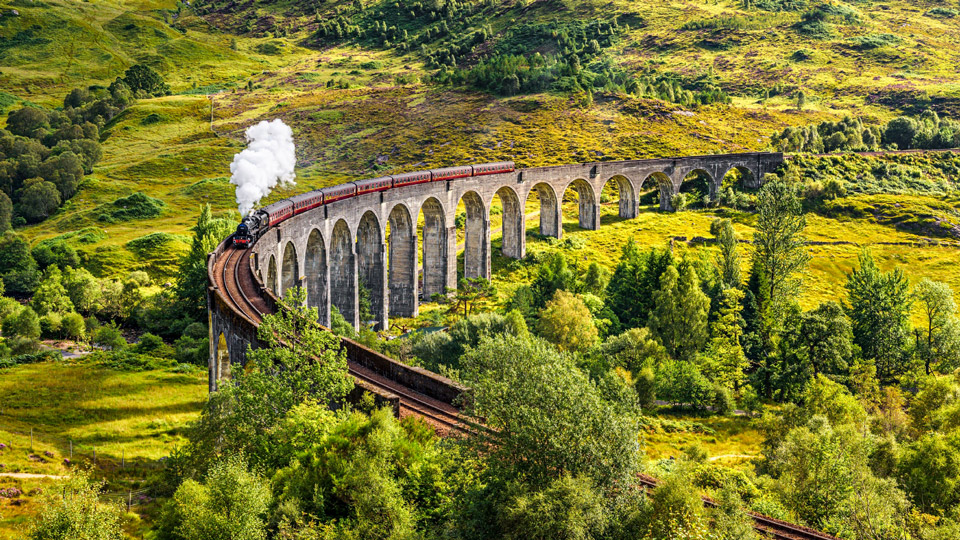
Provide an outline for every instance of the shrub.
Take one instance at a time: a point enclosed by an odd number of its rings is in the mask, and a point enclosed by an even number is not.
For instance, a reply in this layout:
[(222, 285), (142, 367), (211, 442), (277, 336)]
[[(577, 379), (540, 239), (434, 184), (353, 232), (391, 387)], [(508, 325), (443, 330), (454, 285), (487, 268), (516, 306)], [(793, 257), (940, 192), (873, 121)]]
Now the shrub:
[(958, 15), (958, 11), (954, 9), (950, 8), (939, 7), (935, 7), (928, 11), (926, 15), (931, 17), (946, 18), (953, 18)]
[(126, 347), (127, 343), (116, 324), (112, 323), (101, 326), (92, 333), (92, 339), (93, 343), (107, 350), (117, 351)]
[(851, 39), (850, 42), (853, 47), (862, 50), (866, 50), (879, 48), (896, 44), (901, 41), (899, 37), (895, 35), (887, 33), (880, 34), (870, 34), (856, 37)]
[(111, 203), (98, 207), (99, 214), (97, 219), (104, 222), (111, 223), (141, 219), (151, 219), (161, 215), (164, 205), (162, 201), (148, 196), (140, 192), (125, 197), (119, 198)]
[(148, 96), (162, 96), (170, 94), (170, 89), (161, 76), (152, 67), (142, 64), (137, 64), (127, 69), (122, 80), (130, 90), (136, 94)]
[(86, 336), (86, 327), (83, 317), (77, 313), (69, 313), (64, 315), (62, 321), (62, 334), (68, 338), (79, 341), (83, 340)]

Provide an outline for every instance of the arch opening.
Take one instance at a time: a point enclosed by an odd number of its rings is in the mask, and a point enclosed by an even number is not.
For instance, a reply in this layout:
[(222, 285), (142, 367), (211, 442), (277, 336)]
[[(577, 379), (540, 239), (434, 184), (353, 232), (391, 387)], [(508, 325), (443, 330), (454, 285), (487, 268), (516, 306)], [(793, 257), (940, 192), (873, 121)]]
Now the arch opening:
[(563, 199), (563, 211), (564, 217), (573, 213), (576, 208), (579, 228), (593, 230), (599, 229), (599, 219), (600, 215), (599, 206), (592, 186), (583, 179), (576, 179), (567, 186), (564, 192)]
[(633, 185), (630, 180), (621, 175), (615, 175), (606, 181), (601, 191), (600, 201), (601, 205), (609, 204), (614, 201), (618, 201), (618, 209), (617, 214), (622, 219), (631, 219), (637, 217), (639, 210), (639, 203), (636, 192)]
[(435, 294), (445, 294), (447, 286), (448, 264), (448, 234), (443, 206), (436, 198), (430, 197), (422, 204), (418, 216), (418, 223), (422, 223), (421, 243), (422, 247), (422, 296), (424, 300), (428, 300)]
[(268, 265), (267, 272), (267, 282), (266, 284), (268, 288), (275, 296), (279, 296), (278, 291), (277, 268), (275, 256), (271, 254)]
[(549, 184), (543, 183), (539, 183), (534, 186), (529, 193), (524, 206), (527, 211), (534, 210), (539, 212), (539, 234), (543, 236), (548, 236), (558, 238), (562, 237), (562, 232), (560, 216), (560, 208), (558, 198), (554, 190)]
[(522, 259), (525, 254), (525, 217), (524, 210), (521, 206), (519, 197), (515, 191), (509, 187), (503, 186), (496, 192), (494, 201), (491, 205), (490, 219), (493, 223), (495, 211), (500, 217), (501, 243), (501, 252), (504, 257)]
[(300, 279), (296, 249), (292, 242), (288, 242), (284, 248), (281, 265), (280, 294), (283, 298), (287, 296), (289, 290), (300, 285)]
[(319, 230), (313, 229), (308, 237), (305, 255), (304, 269), (303, 273), (307, 296), (307, 307), (317, 308), (319, 322), (326, 326), (330, 327), (328, 276), (326, 249), (323, 238)]
[(354, 251), (354, 246), (348, 226), (344, 220), (340, 219), (335, 225), (331, 234), (329, 258), (330, 278), (330, 298), (332, 307), (336, 307), (345, 320), (356, 328), (359, 324), (358, 309), (356, 258)]
[(714, 180), (710, 173), (702, 169), (695, 169), (684, 176), (681, 182), (679, 192), (683, 197), (671, 202), (675, 210), (681, 210), (686, 207), (691, 207), (695, 208), (704, 206), (713, 199), (715, 191)]
[(755, 191), (759, 184), (753, 172), (748, 167), (736, 165), (730, 168), (720, 180), (716, 195), (715, 200), (718, 205), (728, 207), (737, 210), (744, 209), (750, 205), (750, 198), (748, 193)]
[(416, 317), (418, 313), (418, 273), (417, 236), (409, 210), (403, 204), (398, 204), (392, 210), (388, 218), (389, 233), (388, 240), (388, 272), (389, 306), (390, 315), (401, 317)]
[[(674, 194), (674, 188), (672, 180), (666, 173), (660, 171), (649, 174), (643, 183), (644, 187), (656, 188), (649, 194), (649, 203), (658, 204), (661, 211), (669, 211), (673, 210), (671, 200)], [(645, 195), (644, 200), (648, 197)]]
[[(462, 196), (458, 204), (455, 222), (458, 240), (462, 239), (462, 246), (463, 251), (462, 266), (458, 256), (458, 276), (468, 279), (480, 277), (489, 278), (490, 257), (489, 248), (489, 238), (490, 230), (483, 200), (476, 192), (469, 191)], [(458, 243), (458, 251), (462, 248)]]
[[(358, 280), (359, 291), (362, 295), (360, 311), (361, 323), (371, 323), (382, 329), (386, 326), (386, 273), (385, 262), (386, 248), (378, 219), (373, 212), (367, 211), (361, 218), (358, 226), (356, 244)], [(365, 312), (367, 300), (369, 301), (369, 313)]]

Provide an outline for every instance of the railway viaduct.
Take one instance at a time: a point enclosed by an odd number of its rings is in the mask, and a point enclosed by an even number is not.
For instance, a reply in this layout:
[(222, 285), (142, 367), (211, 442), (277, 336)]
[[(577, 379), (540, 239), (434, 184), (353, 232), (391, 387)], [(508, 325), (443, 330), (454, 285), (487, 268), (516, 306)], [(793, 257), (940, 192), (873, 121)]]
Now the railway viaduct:
[[(332, 305), (354, 326), (359, 327), (359, 299), (361, 283), (369, 292), (372, 311), (380, 328), (387, 327), (389, 317), (416, 317), (420, 300), (457, 286), (457, 206), (462, 201), (467, 212), (464, 226), (464, 278), (491, 277), (491, 240), (490, 211), (496, 197), (502, 206), (502, 252), (505, 257), (522, 258), (525, 254), (525, 207), (533, 195), (539, 200), (539, 231), (543, 236), (562, 237), (561, 201), (569, 187), (577, 194), (580, 227), (593, 230), (600, 229), (600, 192), (608, 182), (616, 182), (620, 218), (637, 218), (641, 191), (659, 189), (660, 210), (669, 211), (671, 197), (680, 191), (681, 182), (695, 172), (708, 180), (710, 195), (716, 195), (725, 176), (735, 168), (742, 173), (746, 187), (759, 187), (764, 174), (774, 171), (785, 159), (778, 153), (746, 153), (591, 163), (521, 169), (506, 173), (405, 186), (330, 203), (289, 219), (266, 231), (250, 250), (249, 268), (264, 298), (278, 298), (295, 285), (306, 289), (308, 305), (318, 308), (320, 323), (329, 327)], [(256, 329), (232, 304), (216, 294), (216, 282), (211, 269), (210, 326), (210, 387), (229, 370), (229, 364), (243, 364), (247, 344), (256, 346)], [(422, 214), (422, 245), (418, 245), (418, 218)], [(211, 257), (214, 261), (223, 251), (223, 245)]]

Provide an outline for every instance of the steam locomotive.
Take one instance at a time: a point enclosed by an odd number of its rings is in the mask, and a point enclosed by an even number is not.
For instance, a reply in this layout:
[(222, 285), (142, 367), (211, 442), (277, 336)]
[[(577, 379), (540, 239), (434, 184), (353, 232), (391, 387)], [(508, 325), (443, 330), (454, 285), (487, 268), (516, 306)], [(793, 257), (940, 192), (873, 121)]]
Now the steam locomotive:
[(461, 178), (504, 173), (515, 171), (514, 162), (499, 162), (419, 171), (351, 182), (304, 193), (271, 204), (250, 214), (244, 218), (233, 236), (232, 242), (235, 247), (249, 248), (263, 231), (289, 218), (320, 206), (364, 194), (384, 191), (396, 187)]

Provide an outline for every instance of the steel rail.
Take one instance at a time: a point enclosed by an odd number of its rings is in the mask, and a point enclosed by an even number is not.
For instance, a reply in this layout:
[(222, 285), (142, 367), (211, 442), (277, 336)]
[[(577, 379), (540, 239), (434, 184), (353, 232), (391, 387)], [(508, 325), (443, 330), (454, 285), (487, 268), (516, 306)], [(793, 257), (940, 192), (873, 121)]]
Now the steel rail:
[[(839, 540), (838, 538), (820, 531), (804, 526), (769, 517), (752, 511), (745, 512), (754, 521), (754, 529), (768, 537), (778, 540)], [(645, 474), (637, 475), (638, 483), (644, 487), (653, 489), (659, 486), (660, 481), (653, 477)], [(714, 500), (707, 496), (701, 496), (705, 507), (714, 508), (718, 506)]]

